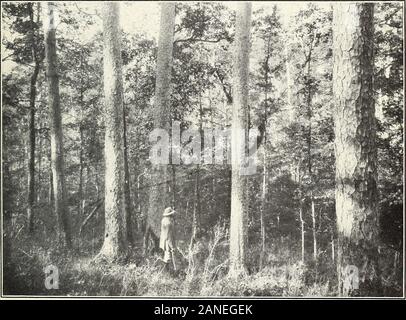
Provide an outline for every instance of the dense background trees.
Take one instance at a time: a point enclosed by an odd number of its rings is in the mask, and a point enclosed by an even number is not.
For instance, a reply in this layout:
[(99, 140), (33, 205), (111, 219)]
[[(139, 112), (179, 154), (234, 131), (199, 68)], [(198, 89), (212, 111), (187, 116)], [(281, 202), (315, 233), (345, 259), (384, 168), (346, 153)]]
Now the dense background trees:
[[(333, 9), (327, 4), (304, 3), (294, 8), (288, 4), (254, 3), (252, 11), (248, 93), (243, 93), (246, 127), (260, 129), (262, 138), (258, 152), (256, 173), (243, 181), (239, 194), (248, 199), (244, 209), (246, 234), (245, 263), (247, 271), (246, 280), (225, 281), (229, 263), (228, 232), (230, 225), (232, 187), (231, 167), (227, 164), (168, 165), (165, 174), (156, 172), (149, 159), (149, 132), (159, 124), (165, 127), (178, 120), (182, 132), (188, 129), (232, 129), (232, 110), (241, 97), (233, 88), (236, 36), (236, 9), (234, 4), (196, 2), (159, 5), (130, 3), (121, 4), (121, 35), (113, 36), (114, 59), (122, 63), (122, 104), (115, 98), (108, 100), (116, 107), (108, 109), (116, 121), (106, 123), (103, 66), (108, 56), (103, 53), (102, 10), (97, 4), (72, 3), (55, 3), (55, 38), (61, 122), (58, 133), (49, 111), (55, 98), (55, 83), (47, 79), (44, 30), (48, 26), (45, 3), (3, 3), (2, 83), (3, 147), (3, 206), (5, 251), (5, 287), (10, 292), (42, 292), (42, 268), (47, 262), (62, 265), (74, 284), (59, 294), (144, 294), (328, 295), (337, 293), (336, 269), (339, 235), (336, 230), (334, 127), (333, 116), (337, 100), (333, 94)], [(373, 64), (377, 146), (376, 166), (379, 221), (380, 275), (385, 295), (400, 295), (402, 285), (403, 181), (403, 90), (402, 4), (394, 2), (374, 4), (373, 30), (366, 37), (376, 48)], [(116, 274), (100, 264), (92, 265), (90, 261), (102, 248), (105, 236), (105, 222), (110, 221), (111, 210), (105, 211), (106, 176), (105, 151), (105, 133), (118, 125), (122, 128), (123, 174), (121, 178), (123, 201), (116, 209), (123, 214), (123, 226), (131, 226), (125, 236), (133, 246), (123, 266), (118, 266)], [(177, 209), (178, 245), (182, 252), (178, 258), (185, 272), (168, 287), (168, 280), (153, 278), (159, 265), (154, 254), (142, 252), (143, 237), (148, 225), (154, 225), (150, 239), (159, 236), (158, 224), (162, 207), (171, 205)], [(60, 170), (64, 169), (65, 195), (63, 208), (70, 223), (58, 227), (62, 211), (53, 207), (61, 197)], [(71, 225), (72, 249), (68, 252), (54, 242), (58, 230), (68, 230)], [(63, 164), (58, 166), (52, 141), (58, 141), (63, 147)], [(95, 279), (108, 276), (111, 286), (92, 286)], [(160, 18), (160, 10), (171, 12), (163, 15), (168, 21)], [(136, 16), (128, 20), (128, 13), (136, 11)], [(166, 50), (158, 48), (163, 41)], [(122, 41), (120, 50), (115, 42)]]

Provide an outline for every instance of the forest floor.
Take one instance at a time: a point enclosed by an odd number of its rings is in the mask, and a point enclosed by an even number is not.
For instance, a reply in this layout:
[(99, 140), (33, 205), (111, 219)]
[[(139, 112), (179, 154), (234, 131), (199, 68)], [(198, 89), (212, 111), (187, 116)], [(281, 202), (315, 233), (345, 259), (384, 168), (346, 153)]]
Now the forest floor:
[[(163, 271), (163, 265), (159, 254), (154, 254), (144, 257), (137, 245), (125, 261), (118, 263), (100, 263), (94, 259), (97, 253), (93, 245), (81, 243), (84, 248), (94, 248), (81, 252), (76, 249), (69, 252), (65, 249), (54, 245), (52, 241), (36, 240), (21, 234), (17, 239), (5, 244), (4, 261), (4, 294), (9, 295), (95, 296), (260, 296), (285, 297), (321, 297), (336, 296), (336, 291), (334, 264), (327, 261), (319, 261), (317, 265), (311, 262), (301, 263), (299, 253), (296, 259), (292, 259), (292, 246), (287, 245), (277, 250), (270, 248), (262, 269), (258, 270), (258, 256), (259, 248), (250, 248), (248, 260), (249, 273), (237, 279), (227, 278), (228, 246), (226, 241), (211, 241), (205, 249), (193, 248), (193, 259), (177, 254), (178, 271), (170, 274)], [(57, 266), (59, 275), (59, 289), (46, 289), (45, 284), (46, 275), (44, 269), (49, 265)], [(385, 293), (386, 296), (402, 296), (401, 286), (392, 282), (387, 284), (387, 288), (393, 288)], [(181, 242), (182, 252), (187, 252), (188, 245)]]

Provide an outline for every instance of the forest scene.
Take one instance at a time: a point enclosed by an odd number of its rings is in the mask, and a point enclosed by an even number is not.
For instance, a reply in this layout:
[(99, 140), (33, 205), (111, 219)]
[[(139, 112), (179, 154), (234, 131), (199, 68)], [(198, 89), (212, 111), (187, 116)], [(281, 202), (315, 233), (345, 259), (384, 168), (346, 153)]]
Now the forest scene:
[(2, 173), (2, 296), (13, 296), (274, 297), (404, 297), (404, 171), (403, 2), (181, 2), (50, 2), (6, 1), (1, 3)]

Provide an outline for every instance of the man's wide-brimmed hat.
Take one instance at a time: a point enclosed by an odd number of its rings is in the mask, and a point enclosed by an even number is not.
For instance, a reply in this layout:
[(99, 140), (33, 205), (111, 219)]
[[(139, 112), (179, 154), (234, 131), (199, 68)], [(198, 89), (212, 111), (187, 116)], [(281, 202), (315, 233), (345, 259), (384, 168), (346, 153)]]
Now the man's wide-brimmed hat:
[(176, 213), (176, 211), (170, 207), (169, 207), (165, 209), (163, 215), (164, 216), (168, 216), (172, 215)]

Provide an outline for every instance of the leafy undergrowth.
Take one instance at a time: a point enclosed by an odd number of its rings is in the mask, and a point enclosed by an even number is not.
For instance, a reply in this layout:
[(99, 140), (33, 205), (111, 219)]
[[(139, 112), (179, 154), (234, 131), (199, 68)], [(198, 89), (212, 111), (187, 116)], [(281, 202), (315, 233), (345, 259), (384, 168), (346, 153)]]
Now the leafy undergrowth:
[[(6, 295), (47, 295), (70, 296), (231, 296), (313, 297), (336, 296), (334, 265), (321, 259), (317, 267), (309, 263), (304, 264), (298, 259), (292, 259), (288, 248), (268, 255), (264, 262), (264, 266), (260, 271), (252, 265), (257, 259), (255, 247), (250, 251), (252, 256), (248, 259), (251, 264), (247, 274), (235, 279), (227, 277), (228, 248), (223, 229), (218, 229), (207, 244), (198, 243), (191, 248), (185, 243), (180, 243), (181, 252), (177, 256), (179, 272), (169, 274), (164, 271), (158, 254), (143, 258), (139, 250), (133, 250), (131, 255), (126, 261), (111, 264), (98, 262), (94, 259), (95, 255), (81, 254), (78, 251), (67, 253), (65, 249), (42, 243), (38, 244), (23, 237), (9, 245), (10, 251), (5, 255), (4, 286)], [(59, 289), (45, 289), (45, 276), (44, 268), (50, 265), (57, 266), (59, 273)], [(395, 283), (390, 283), (392, 297), (401, 294), (401, 290), (397, 293)]]

